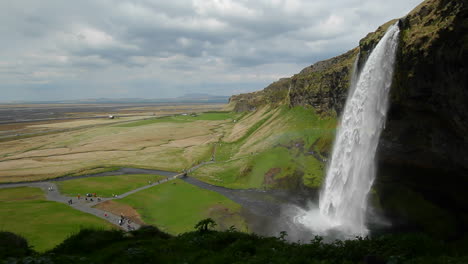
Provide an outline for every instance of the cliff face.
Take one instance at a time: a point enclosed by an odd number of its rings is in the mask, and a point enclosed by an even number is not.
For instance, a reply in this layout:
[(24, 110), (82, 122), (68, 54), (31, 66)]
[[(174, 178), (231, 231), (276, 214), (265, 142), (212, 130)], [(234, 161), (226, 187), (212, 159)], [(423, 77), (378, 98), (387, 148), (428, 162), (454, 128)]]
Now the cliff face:
[[(468, 20), (467, 2), (462, 0), (427, 0), (399, 21), (401, 32), (394, 79), (392, 85), (390, 106), (386, 126), (381, 139), (378, 153), (379, 169), (374, 188), (376, 195), (372, 199), (397, 226), (421, 229), (444, 237), (455, 237), (468, 231), (468, 193), (465, 188), (468, 184)], [(359, 47), (337, 57), (318, 63), (306, 68), (286, 81), (281, 94), (283, 102), (292, 106), (313, 106), (318, 113), (328, 115), (339, 115), (344, 107), (354, 63), (358, 55), (357, 67), (361, 68), (372, 50), (390, 25), (397, 20), (393, 20), (383, 25), (360, 41)], [(254, 101), (264, 103), (265, 90), (256, 94)]]
[(293, 107), (298, 105), (305, 106), (313, 106), (319, 114), (339, 115), (343, 110), (347, 95), (353, 69), (354, 62), (360, 49), (356, 48), (342, 55), (333, 58), (328, 60), (319, 62), (302, 70), (299, 74), (294, 75), (291, 79), (291, 86), (289, 94), (289, 104)]
[(468, 184), (468, 21), (467, 3), (463, 1), (431, 0), (425, 2), (400, 21), (401, 38), (391, 95), (391, 102), (386, 127), (382, 135), (379, 148), (379, 173), (376, 184), (382, 204), (389, 216), (400, 221), (404, 224), (411, 224), (415, 222), (423, 222), (422, 228), (454, 236), (461, 232), (465, 232), (468, 221), (468, 196), (465, 191)]
[(230, 102), (235, 103), (234, 110), (239, 112), (255, 110), (257, 107), (268, 104), (287, 104), (291, 107), (298, 106), (313, 106), (318, 114), (337, 116), (343, 109), (346, 100), (349, 84), (353, 70), (354, 63), (359, 52), (359, 48), (355, 48), (342, 55), (323, 61), (318, 62), (304, 69), (290, 78), (284, 78), (269, 85), (263, 90), (257, 92), (235, 95), (230, 98)]
[(238, 112), (251, 111), (255, 110), (259, 107), (263, 105), (271, 105), (275, 106), (279, 104), (284, 103), (287, 97), (291, 79), (289, 78), (284, 78), (272, 83), (263, 90), (251, 93), (247, 93), (233, 96), (229, 99), (229, 103), (234, 103), (234, 111)]

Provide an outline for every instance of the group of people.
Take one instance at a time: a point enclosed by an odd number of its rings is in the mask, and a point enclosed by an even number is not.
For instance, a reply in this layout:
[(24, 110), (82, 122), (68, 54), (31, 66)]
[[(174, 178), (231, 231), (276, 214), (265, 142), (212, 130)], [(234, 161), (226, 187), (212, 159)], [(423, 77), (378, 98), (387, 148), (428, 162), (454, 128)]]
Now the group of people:
[(122, 213), (118, 222), (119, 224), (119, 226), (123, 226), (125, 223), (126, 220), (127, 222), (127, 230), (129, 231), (136, 230), (131, 226), (131, 222), (132, 222), (130, 218), (126, 218)]
[[(90, 194), (92, 193), (87, 193), (85, 196), (85, 201), (87, 201), (94, 202), (96, 198), (97, 202), (101, 202), (101, 198), (96, 196), (98, 195), (96, 193)], [(77, 196), (78, 201), (79, 200), (81, 199), (81, 195), (79, 193)], [(95, 199), (92, 198), (94, 197)], [(91, 199), (88, 199), (89, 198)]]

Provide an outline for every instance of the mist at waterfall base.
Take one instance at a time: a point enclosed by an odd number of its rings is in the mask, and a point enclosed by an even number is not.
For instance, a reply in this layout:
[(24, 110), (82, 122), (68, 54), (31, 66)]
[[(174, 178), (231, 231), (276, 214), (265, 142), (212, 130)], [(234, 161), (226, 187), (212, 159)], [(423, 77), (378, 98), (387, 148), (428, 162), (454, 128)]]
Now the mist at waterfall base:
[(352, 83), (337, 133), (327, 173), (318, 204), (309, 203), (306, 208), (291, 206), (287, 209), (289, 214), (293, 216), (289, 223), (296, 225), (298, 229), (296, 238), (303, 237), (304, 232), (322, 236), (331, 239), (351, 239), (357, 236), (366, 236), (370, 233), (367, 225), (369, 221), (376, 221), (376, 216), (369, 217), (372, 213), (368, 208), (368, 194), (371, 189), (376, 173), (375, 156), (380, 134), (384, 127), (388, 105), (388, 97), (392, 79), (399, 32), (398, 24), (391, 26), (369, 56), (364, 66)]

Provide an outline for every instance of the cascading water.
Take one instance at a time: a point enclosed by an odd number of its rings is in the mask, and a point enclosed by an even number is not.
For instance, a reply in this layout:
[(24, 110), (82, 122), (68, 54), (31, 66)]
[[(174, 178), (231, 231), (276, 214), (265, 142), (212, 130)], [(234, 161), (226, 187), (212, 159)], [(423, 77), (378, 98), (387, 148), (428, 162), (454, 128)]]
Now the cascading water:
[(375, 177), (375, 155), (380, 135), (385, 123), (388, 104), (388, 96), (392, 80), (395, 57), (398, 41), (399, 29), (397, 24), (391, 26), (370, 55), (355, 83), (355, 87), (351, 87), (336, 138), (325, 182), (320, 196), (319, 209), (312, 209), (297, 216), (295, 220), (320, 234), (332, 229), (338, 230), (346, 237), (352, 237), (357, 235), (364, 236), (368, 233), (365, 222), (365, 218), (367, 206), (367, 197)]

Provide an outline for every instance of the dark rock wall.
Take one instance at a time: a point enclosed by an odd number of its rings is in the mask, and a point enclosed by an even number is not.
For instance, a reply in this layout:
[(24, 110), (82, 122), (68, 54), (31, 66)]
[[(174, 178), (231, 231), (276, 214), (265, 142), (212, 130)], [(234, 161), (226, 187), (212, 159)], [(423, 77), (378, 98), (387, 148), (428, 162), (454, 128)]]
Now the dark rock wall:
[[(379, 148), (379, 175), (376, 185), (381, 196), (381, 201), (389, 216), (401, 220), (403, 224), (409, 224), (416, 218), (414, 206), (430, 206), (438, 218), (433, 218), (430, 214), (426, 216), (425, 230), (431, 229), (439, 224), (437, 235), (457, 236), (466, 231), (468, 216), (468, 105), (468, 15), (465, 1), (430, 0), (425, 2), (400, 21), (401, 29), (401, 38), (391, 96), (391, 102), (386, 127), (382, 135)], [(402, 189), (414, 196), (418, 196), (421, 201), (418, 205), (407, 203), (401, 199), (398, 207), (394, 205), (396, 198)], [(442, 230), (440, 226), (446, 226), (448, 230)], [(455, 224), (458, 228), (450, 229)]]

